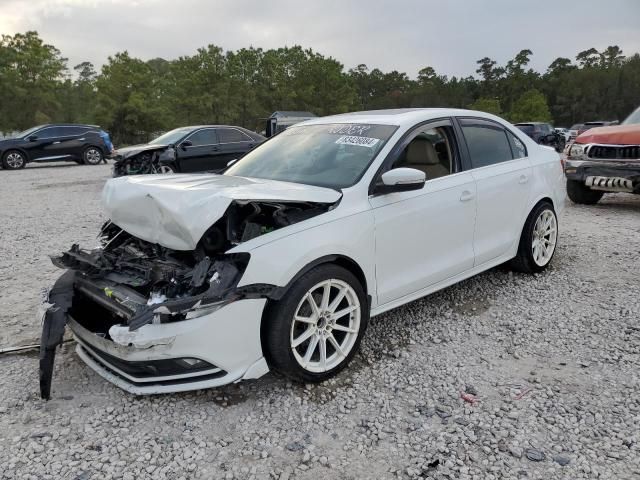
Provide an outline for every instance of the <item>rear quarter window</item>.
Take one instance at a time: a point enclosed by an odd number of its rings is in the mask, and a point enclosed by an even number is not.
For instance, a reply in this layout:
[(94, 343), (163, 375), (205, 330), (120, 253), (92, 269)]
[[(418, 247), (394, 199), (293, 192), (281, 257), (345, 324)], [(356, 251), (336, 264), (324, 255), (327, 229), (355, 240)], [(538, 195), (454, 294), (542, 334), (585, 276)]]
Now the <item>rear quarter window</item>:
[(513, 157), (507, 133), (502, 127), (485, 124), (463, 124), (462, 129), (467, 145), (469, 151), (472, 168), (479, 168), (511, 160)]

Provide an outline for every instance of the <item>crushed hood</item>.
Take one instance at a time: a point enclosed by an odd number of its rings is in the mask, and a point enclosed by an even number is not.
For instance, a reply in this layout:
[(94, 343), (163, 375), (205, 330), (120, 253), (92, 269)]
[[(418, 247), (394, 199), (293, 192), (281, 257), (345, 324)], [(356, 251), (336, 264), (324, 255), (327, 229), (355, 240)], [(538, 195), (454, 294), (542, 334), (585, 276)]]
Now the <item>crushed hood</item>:
[(176, 250), (193, 250), (207, 229), (223, 216), (232, 201), (258, 201), (334, 203), (340, 199), (342, 193), (328, 188), (270, 180), (213, 174), (179, 175), (146, 175), (122, 177), (109, 180), (104, 187), (102, 197), (104, 208), (111, 221), (133, 236)]
[(125, 159), (138, 154), (144, 151), (162, 150), (166, 149), (169, 145), (145, 144), (140, 144), (127, 147), (119, 148), (113, 152), (113, 156), (119, 159)]
[(628, 125), (624, 125), (592, 128), (577, 137), (576, 142), (581, 144), (594, 143), (601, 144), (624, 145), (636, 145), (640, 144), (640, 124), (632, 124)]

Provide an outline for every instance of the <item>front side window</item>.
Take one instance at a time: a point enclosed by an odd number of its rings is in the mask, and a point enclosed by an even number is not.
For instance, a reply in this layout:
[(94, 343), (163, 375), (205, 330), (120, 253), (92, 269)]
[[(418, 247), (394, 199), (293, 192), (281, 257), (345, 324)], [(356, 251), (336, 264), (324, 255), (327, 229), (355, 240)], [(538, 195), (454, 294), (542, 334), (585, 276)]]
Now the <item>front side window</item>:
[(472, 168), (478, 168), (512, 160), (513, 158), (509, 141), (507, 137), (507, 133), (502, 127), (485, 122), (474, 123), (473, 120), (462, 120), (462, 129), (469, 151)]
[(216, 133), (214, 129), (208, 128), (210, 129), (202, 129), (195, 132), (186, 139), (184, 140), (189, 140), (192, 144), (193, 147), (198, 146), (213, 145), (218, 143)]
[(361, 178), (373, 160), (396, 130), (397, 126), (366, 124), (323, 124), (295, 126), (289, 128), (253, 150), (227, 170), (224, 174), (238, 176), (269, 179), (320, 186), (338, 189), (352, 186)]
[(175, 144), (182, 139), (192, 131), (192, 128), (179, 128), (170, 131), (150, 141), (149, 144), (156, 145), (170, 145)]
[(395, 168), (404, 167), (418, 169), (425, 173), (427, 181), (448, 175), (453, 172), (453, 155), (454, 149), (451, 141), (453, 134), (451, 126), (441, 126), (430, 128), (428, 126), (416, 133), (394, 162), (391, 168)]
[(53, 138), (57, 137), (61, 135), (62, 131), (60, 127), (47, 127), (37, 132), (36, 135), (39, 139)]
[(217, 131), (220, 143), (231, 143), (248, 142), (252, 141), (251, 137), (240, 131), (236, 129), (228, 128), (218, 128)]

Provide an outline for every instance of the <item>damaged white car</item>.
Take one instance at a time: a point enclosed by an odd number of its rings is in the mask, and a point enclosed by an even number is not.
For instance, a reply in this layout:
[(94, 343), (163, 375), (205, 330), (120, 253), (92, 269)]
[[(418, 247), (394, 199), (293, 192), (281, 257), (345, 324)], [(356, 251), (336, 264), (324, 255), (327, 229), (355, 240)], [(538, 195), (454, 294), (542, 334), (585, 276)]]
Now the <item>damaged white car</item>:
[(146, 394), (206, 388), (259, 377), (274, 369), (298, 381), (318, 383), (345, 368), (357, 350), (370, 318), (505, 262), (524, 272), (539, 272), (549, 265), (558, 239), (557, 215), (565, 203), (564, 178), (558, 153), (537, 144), (501, 118), (475, 111), (440, 109), (413, 109), (365, 112), (316, 119), (292, 127), (258, 147), (220, 175), (135, 176), (109, 180), (103, 190), (103, 202), (110, 221), (101, 229), (101, 247), (87, 251), (76, 245), (52, 261), (66, 271), (50, 291), (44, 319), (40, 361), (41, 395), (49, 399), (54, 356), (67, 325), (76, 337), (78, 355), (100, 375), (131, 393)]

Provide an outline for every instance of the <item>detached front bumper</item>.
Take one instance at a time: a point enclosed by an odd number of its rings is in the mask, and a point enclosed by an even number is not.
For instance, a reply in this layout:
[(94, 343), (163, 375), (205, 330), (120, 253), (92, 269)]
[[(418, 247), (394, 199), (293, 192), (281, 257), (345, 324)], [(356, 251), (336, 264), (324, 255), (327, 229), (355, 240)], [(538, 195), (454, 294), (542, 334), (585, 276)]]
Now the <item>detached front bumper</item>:
[(78, 344), (75, 351), (89, 366), (105, 379), (133, 394), (154, 394), (175, 392), (220, 386), (244, 379), (258, 378), (268, 372), (268, 367), (262, 353), (260, 338), (260, 323), (266, 299), (246, 299), (233, 302), (208, 315), (172, 323), (160, 324), (147, 324), (132, 332), (125, 326), (115, 326), (110, 329), (110, 338), (99, 333), (94, 333), (82, 325), (83, 321), (69, 316), (68, 324)]
[(640, 160), (634, 160), (622, 162), (616, 161), (597, 161), (565, 160), (565, 175), (568, 180), (577, 181), (595, 190), (599, 190), (613, 192), (623, 192), (640, 194)]

